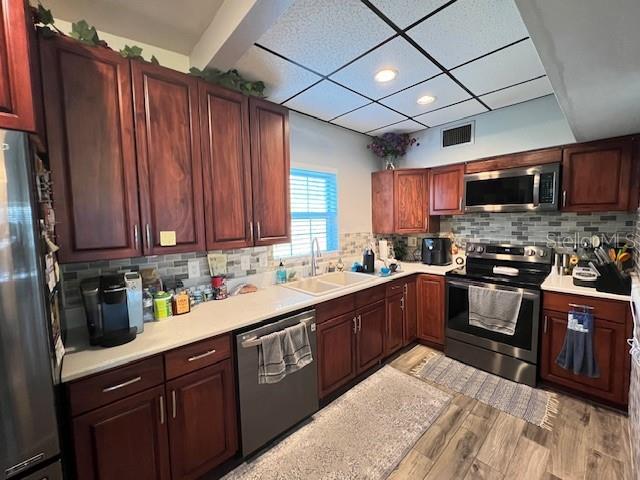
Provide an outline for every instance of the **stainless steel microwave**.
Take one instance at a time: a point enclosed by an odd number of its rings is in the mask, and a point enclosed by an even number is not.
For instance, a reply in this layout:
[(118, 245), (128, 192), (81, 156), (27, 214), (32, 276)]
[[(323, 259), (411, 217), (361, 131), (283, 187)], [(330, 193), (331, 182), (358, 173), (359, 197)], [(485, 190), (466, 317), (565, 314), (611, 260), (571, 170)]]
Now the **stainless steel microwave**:
[(507, 212), (553, 210), (558, 210), (560, 164), (556, 163), (530, 167), (499, 170), (464, 175), (464, 192), (463, 203), (465, 212)]

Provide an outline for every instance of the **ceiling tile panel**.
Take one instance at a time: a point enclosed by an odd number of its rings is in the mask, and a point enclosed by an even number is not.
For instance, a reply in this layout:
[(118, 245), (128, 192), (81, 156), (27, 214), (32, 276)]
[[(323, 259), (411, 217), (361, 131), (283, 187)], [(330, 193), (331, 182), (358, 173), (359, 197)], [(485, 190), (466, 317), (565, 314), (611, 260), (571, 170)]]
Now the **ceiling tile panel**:
[(452, 106), (434, 111), (415, 117), (415, 119), (430, 127), (436, 126), (455, 121), (474, 115), (488, 111), (481, 103), (474, 99), (471, 99)]
[(552, 86), (546, 76), (541, 78), (482, 96), (481, 99), (493, 109), (495, 109), (540, 97), (553, 93)]
[(329, 120), (344, 113), (369, 103), (369, 100), (329, 81), (325, 80), (303, 92), (285, 103), (285, 106), (319, 118), (323, 120)]
[(350, 128), (364, 133), (374, 129), (382, 127), (403, 120), (405, 117), (385, 107), (378, 104), (373, 103), (371, 104), (335, 119), (332, 123)]
[(328, 74), (395, 34), (393, 30), (359, 0), (297, 0), (259, 40), (258, 43), (280, 54), (322, 74)]
[(265, 84), (265, 94), (270, 101), (280, 103), (312, 84), (323, 78), (258, 47), (252, 46), (239, 61), (236, 65), (237, 70), (250, 80), (262, 80)]
[[(459, 102), (471, 97), (468, 93), (446, 75), (441, 75), (421, 84), (408, 89), (381, 100), (382, 103), (409, 116), (414, 116)], [(435, 101), (426, 105), (421, 105), (417, 103), (417, 99), (426, 95), (435, 97)]]
[(527, 40), (455, 69), (451, 73), (475, 94), (480, 95), (521, 82), (545, 75), (545, 71), (531, 40)]
[[(434, 76), (442, 71), (437, 67), (402, 38), (398, 36), (330, 77), (340, 83), (356, 90), (363, 94), (375, 99), (392, 94), (401, 89)], [(383, 69), (392, 69), (397, 71), (397, 77), (392, 81), (381, 83), (374, 80), (375, 73)]]
[(375, 136), (379, 136), (385, 133), (391, 132), (396, 133), (410, 133), (425, 129), (426, 127), (412, 120), (406, 120), (398, 123), (367, 132), (369, 134)]
[(399, 27), (403, 29), (415, 22), (423, 18), (435, 10), (448, 2), (450, 0), (372, 0), (372, 3)]
[(490, 52), (522, 38), (527, 37), (528, 33), (513, 0), (459, 0), (406, 32), (412, 38), (436, 59), (447, 68), (451, 68)]

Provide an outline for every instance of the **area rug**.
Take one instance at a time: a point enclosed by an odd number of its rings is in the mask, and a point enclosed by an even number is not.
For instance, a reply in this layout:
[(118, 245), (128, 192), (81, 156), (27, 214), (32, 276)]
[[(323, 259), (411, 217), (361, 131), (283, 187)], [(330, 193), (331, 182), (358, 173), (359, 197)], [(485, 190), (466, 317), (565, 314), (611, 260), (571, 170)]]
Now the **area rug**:
[(225, 476), (224, 480), (275, 479), (363, 479), (380, 480), (389, 475), (451, 400), (451, 396), (415, 378), (398, 371), (389, 366), (385, 366), (313, 416), (311, 421), (250, 462), (245, 463)]
[(464, 364), (438, 353), (431, 353), (423, 362), (413, 369), (411, 373), (432, 383), (443, 386), (449, 389), (475, 399), (490, 406), (543, 428), (551, 430), (558, 410), (558, 399), (553, 393), (519, 384)]

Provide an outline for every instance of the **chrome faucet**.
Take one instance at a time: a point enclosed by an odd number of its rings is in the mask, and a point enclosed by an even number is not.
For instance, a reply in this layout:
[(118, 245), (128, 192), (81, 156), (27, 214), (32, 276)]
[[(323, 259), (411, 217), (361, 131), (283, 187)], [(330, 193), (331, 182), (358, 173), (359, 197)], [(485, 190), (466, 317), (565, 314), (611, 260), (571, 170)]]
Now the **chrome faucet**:
[(314, 237), (311, 242), (311, 276), (315, 276), (318, 274), (318, 270), (319, 266), (318, 267), (317, 259), (322, 256), (317, 237)]

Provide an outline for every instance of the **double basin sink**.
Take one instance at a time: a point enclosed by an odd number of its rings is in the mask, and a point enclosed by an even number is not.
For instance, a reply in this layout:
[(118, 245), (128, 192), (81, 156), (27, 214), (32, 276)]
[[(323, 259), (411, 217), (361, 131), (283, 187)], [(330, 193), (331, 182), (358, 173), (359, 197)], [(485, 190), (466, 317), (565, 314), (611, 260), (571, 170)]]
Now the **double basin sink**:
[(289, 283), (282, 285), (287, 288), (311, 295), (318, 296), (326, 294), (348, 287), (373, 281), (376, 277), (374, 275), (354, 272), (334, 272)]

